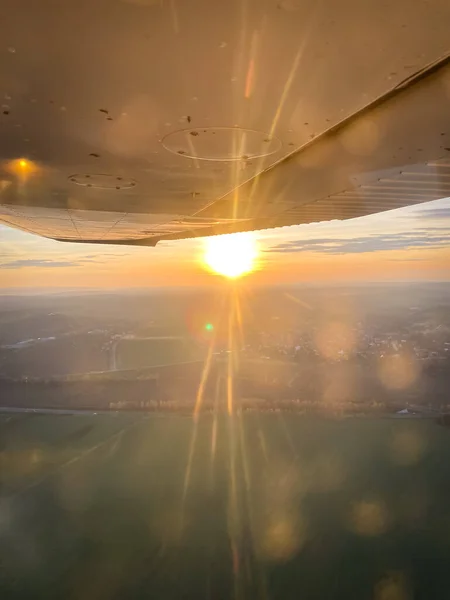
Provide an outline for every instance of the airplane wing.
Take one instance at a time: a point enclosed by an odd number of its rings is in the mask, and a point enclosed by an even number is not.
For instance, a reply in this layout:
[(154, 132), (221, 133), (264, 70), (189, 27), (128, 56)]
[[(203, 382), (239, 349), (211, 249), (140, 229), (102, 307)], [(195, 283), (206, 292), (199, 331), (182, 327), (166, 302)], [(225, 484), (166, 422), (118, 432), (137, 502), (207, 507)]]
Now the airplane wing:
[(357, 217), (450, 196), (450, 61), (448, 37), (450, 6), (446, 0), (412, 3), (402, 0), (382, 10), (379, 1), (243, 0), (228, 3), (217, 0), (62, 0), (5, 0), (0, 30), (5, 47), (0, 55), (0, 223), (61, 241), (153, 246), (160, 241)]

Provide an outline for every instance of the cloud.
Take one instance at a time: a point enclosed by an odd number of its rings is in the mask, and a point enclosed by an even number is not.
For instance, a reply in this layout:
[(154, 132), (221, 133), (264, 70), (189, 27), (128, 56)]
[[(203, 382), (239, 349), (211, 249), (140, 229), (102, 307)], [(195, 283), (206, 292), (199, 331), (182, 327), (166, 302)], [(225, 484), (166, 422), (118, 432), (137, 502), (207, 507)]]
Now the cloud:
[[(442, 226), (432, 226), (424, 228), (414, 229), (414, 234), (421, 235), (429, 235), (435, 233), (440, 233), (438, 234), (444, 233), (450, 236), (450, 223), (449, 226), (444, 225)], [(409, 234), (412, 235), (411, 231)]]
[(79, 267), (89, 264), (107, 264), (122, 257), (127, 256), (127, 253), (111, 254), (73, 254), (70, 259), (66, 258), (67, 255), (55, 254), (54, 258), (50, 258), (47, 252), (47, 258), (17, 258), (20, 256), (24, 257), (24, 253), (16, 251), (12, 252), (7, 250), (2, 253), (3, 262), (0, 263), (0, 269), (42, 268)]
[(388, 261), (391, 262), (424, 262), (428, 259), (425, 258), (417, 257), (407, 257), (403, 258), (389, 258)]
[(69, 267), (73, 267), (82, 266), (84, 262), (96, 262), (94, 261), (85, 261), (81, 262), (73, 261), (58, 260), (36, 259), (18, 259), (13, 261), (1, 264), (0, 265), (0, 269), (18, 269), (27, 267), (40, 268), (48, 268)]
[(95, 262), (97, 262), (101, 255), (102, 256), (107, 259), (127, 256), (127, 253), (121, 253), (117, 254), (117, 253), (112, 254), (104, 252), (106, 253), (102, 254), (88, 254), (80, 259), (84, 262), (90, 262), (94, 261), (92, 260), (93, 258)]
[(317, 238), (281, 243), (267, 249), (267, 252), (283, 253), (316, 252), (337, 255), (348, 254), (369, 253), (390, 250), (403, 250), (413, 248), (438, 248), (449, 245), (450, 239), (450, 230), (446, 235), (439, 235), (435, 236), (425, 234), (417, 235), (416, 232), (409, 232), (394, 234), (386, 234), (366, 236), (351, 238)]
[(434, 208), (423, 209), (412, 214), (411, 216), (416, 220), (427, 219), (425, 220), (444, 219), (450, 219), (450, 206), (446, 206), (442, 207), (438, 207)]

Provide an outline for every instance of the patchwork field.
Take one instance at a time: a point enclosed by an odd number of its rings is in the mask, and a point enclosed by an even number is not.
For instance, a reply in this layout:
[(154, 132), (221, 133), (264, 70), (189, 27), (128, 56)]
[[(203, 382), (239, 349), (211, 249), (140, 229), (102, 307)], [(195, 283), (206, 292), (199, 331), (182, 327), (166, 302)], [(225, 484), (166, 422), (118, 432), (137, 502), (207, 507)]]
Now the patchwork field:
[(145, 598), (215, 599), (219, 598), (405, 600), (448, 598), (447, 568), (450, 556), (450, 432), (428, 420), (371, 419), (323, 420), (291, 415), (250, 413), (243, 416), (206, 415), (195, 421), (190, 417), (128, 414), (92, 415), (0, 415), (0, 596), (6, 598), (136, 599)]

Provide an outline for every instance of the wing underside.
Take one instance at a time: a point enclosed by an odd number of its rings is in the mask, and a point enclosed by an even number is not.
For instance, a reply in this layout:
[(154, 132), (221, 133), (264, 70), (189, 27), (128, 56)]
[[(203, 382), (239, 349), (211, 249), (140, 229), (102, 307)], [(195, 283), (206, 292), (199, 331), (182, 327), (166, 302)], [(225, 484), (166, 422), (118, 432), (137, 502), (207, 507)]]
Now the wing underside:
[[(62, 26), (61, 39), (52, 42), (61, 44), (60, 62), (55, 63), (55, 90), (61, 97), (54, 101), (53, 93), (44, 110), (30, 71), (30, 57), (23, 48), (12, 78), (12, 66), (0, 60), (8, 87), (0, 128), (3, 134), (0, 191), (0, 223), (60, 241), (153, 246), (160, 241), (354, 218), (450, 196), (450, 58), (444, 51), (447, 38), (429, 35), (430, 51), (412, 65), (405, 64), (405, 56), (417, 54), (415, 47), (388, 59), (409, 75), (393, 81), (373, 90), (368, 102), (349, 78), (349, 91), (359, 98), (356, 104), (349, 95), (348, 108), (338, 111), (333, 104), (321, 113), (322, 122), (314, 133), (302, 134), (296, 142), (290, 141), (300, 124), (310, 132), (307, 109), (318, 114), (301, 96), (301, 75), (305, 49), (289, 47), (292, 57), (283, 88), (278, 89), (276, 110), (268, 86), (262, 95), (265, 71), (256, 69), (264, 48), (259, 28), (254, 31), (245, 47), (243, 98), (237, 101), (233, 91), (227, 100), (228, 121), (217, 127), (199, 113), (197, 95), (190, 98), (194, 115), (182, 114), (177, 127), (162, 113), (148, 125), (156, 106), (154, 96), (140, 94), (118, 104), (114, 111), (98, 100), (95, 113), (103, 119), (99, 126), (85, 106), (85, 97), (99, 93), (92, 81), (96, 64), (91, 65), (80, 56), (72, 66), (78, 75), (82, 65), (90, 74), (83, 89), (73, 90), (77, 100), (72, 107), (59, 88), (65, 82), (70, 93), (73, 80), (66, 72), (73, 55), (68, 52)], [(286, 21), (265, 38), (268, 48), (283, 50), (297, 37)], [(104, 85), (112, 87), (110, 70), (127, 76), (116, 54), (110, 62)], [(225, 70), (232, 62), (205, 64), (217, 73), (216, 88), (220, 88)], [(150, 5), (132, 8), (117, 0), (117, 8), (137, 19)], [(11, 16), (11, 28), (26, 34), (24, 19), (32, 19), (35, 4), (29, 4), (31, 13), (16, 22)], [(157, 41), (163, 60), (174, 65), (174, 58), (164, 38)], [(169, 105), (176, 91), (166, 89), (159, 79), (159, 112), (164, 113), (162, 98), (166, 93)], [(105, 45), (124, 44), (129, 37), (114, 29)], [(221, 104), (211, 98), (201, 109), (205, 114), (222, 111)], [(348, 73), (362, 73), (357, 57), (349, 55)], [(322, 82), (336, 91), (336, 103), (345, 81)], [(265, 97), (272, 118), (263, 126), (255, 124), (263, 118)], [(98, 42), (94, 24), (84, 32)], [(196, 52), (204, 51), (205, 39), (194, 44)], [(29, 29), (25, 43), (29, 52), (33, 38)], [(45, 46), (44, 39), (34, 39), (34, 48)], [(228, 41), (218, 44), (224, 57)], [(10, 92), (16, 85), (18, 105)], [(420, 24), (420, 13), (409, 16)], [(310, 67), (322, 63), (310, 57)], [(231, 89), (235, 82), (233, 77), (225, 83)], [(230, 123), (230, 110), (238, 123)], [(61, 24), (69, 25), (61, 12)], [(342, 37), (342, 54), (347, 50)], [(11, 47), (9, 54), (14, 57), (16, 49)], [(175, 40), (182, 45), (179, 31)], [(283, 16), (287, 5), (281, 1)], [(74, 113), (73, 126), (68, 115)]]

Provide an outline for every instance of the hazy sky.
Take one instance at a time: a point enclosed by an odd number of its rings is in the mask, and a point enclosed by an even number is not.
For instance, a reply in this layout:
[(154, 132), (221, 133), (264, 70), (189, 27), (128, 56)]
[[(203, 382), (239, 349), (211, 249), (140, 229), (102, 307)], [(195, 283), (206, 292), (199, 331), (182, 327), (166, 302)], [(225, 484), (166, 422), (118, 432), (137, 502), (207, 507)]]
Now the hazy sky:
[[(344, 222), (337, 221), (318, 224), (289, 227), (255, 233), (259, 251), (257, 270), (246, 278), (250, 281), (263, 284), (304, 281), (324, 281), (450, 280), (450, 198)], [(156, 248), (138, 248), (119, 246), (72, 244), (53, 241), (0, 225), (0, 288), (47, 287), (78, 287), (101, 288), (202, 284), (213, 283), (217, 277), (207, 272), (202, 263), (204, 244), (201, 239), (159, 243)]]

